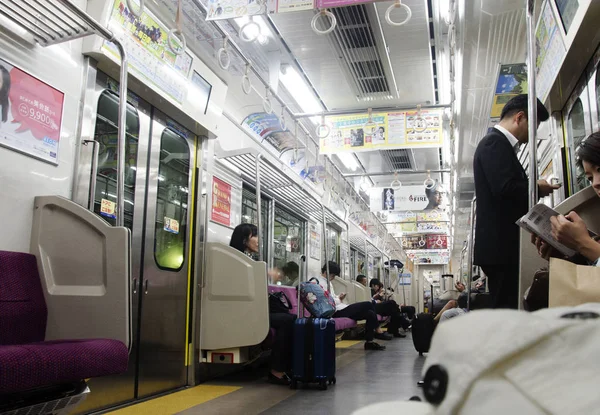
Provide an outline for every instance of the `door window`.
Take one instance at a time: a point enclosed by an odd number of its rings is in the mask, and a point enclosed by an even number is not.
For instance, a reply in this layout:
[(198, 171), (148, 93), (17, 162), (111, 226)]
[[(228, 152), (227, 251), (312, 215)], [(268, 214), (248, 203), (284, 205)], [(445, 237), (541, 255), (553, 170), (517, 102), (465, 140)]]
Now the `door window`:
[(569, 147), (571, 171), (573, 186), (573, 194), (583, 189), (588, 186), (584, 171), (576, 165), (576, 161), (575, 154), (586, 134), (585, 126), (584, 111), (583, 105), (580, 99), (577, 99), (570, 112), (568, 118)]
[(597, 113), (598, 119), (598, 123), (600, 123), (600, 65), (596, 70), (596, 107), (598, 114)]
[[(258, 226), (257, 206), (256, 199), (256, 194), (254, 191), (244, 187), (242, 194), (242, 223), (249, 223)], [(262, 248), (262, 259), (266, 261), (268, 257), (268, 245), (267, 241), (269, 240), (268, 227), (268, 202), (265, 198), (261, 198), (262, 223), (261, 238), (258, 242)]]
[(298, 280), (299, 274), (299, 267), (301, 263), (300, 257), (304, 254), (304, 236), (305, 222), (276, 205), (274, 216), (274, 265), (283, 271), (284, 277), (282, 281), (282, 285), (293, 285)]
[[(112, 225), (116, 225), (117, 161), (118, 135), (118, 115), (119, 97), (112, 92), (104, 91), (100, 96), (98, 104), (97, 119), (95, 129), (95, 139), (98, 143), (98, 158), (95, 193), (94, 198), (94, 212), (100, 215)], [(132, 229), (137, 162), (137, 154), (139, 134), (139, 117), (136, 109), (128, 103), (126, 121), (126, 138), (124, 202), (124, 224), (127, 228)]]
[(157, 265), (163, 269), (177, 271), (181, 269), (185, 260), (185, 251), (188, 210), (190, 167), (190, 150), (186, 139), (168, 128), (163, 131), (161, 138), (160, 157), (158, 176), (155, 236), (155, 247), (154, 254)]

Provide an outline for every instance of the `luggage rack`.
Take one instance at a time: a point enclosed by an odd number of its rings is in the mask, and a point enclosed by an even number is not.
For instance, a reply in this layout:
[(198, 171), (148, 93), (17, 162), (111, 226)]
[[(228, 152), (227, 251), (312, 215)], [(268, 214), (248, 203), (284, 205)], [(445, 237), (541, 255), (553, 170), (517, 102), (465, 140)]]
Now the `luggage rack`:
[[(97, 35), (115, 44), (120, 54), (121, 60), (119, 94), (118, 138), (117, 162), (117, 201), (116, 206), (117, 226), (124, 226), (124, 183), (125, 161), (125, 131), (127, 84), (128, 61), (126, 52), (120, 41), (106, 28), (69, 0), (0, 0), (0, 16), (4, 17), (30, 34), (37, 43), (43, 47), (59, 44), (91, 35)], [(4, 26), (0, 21), (0, 27)]]
[[(310, 219), (318, 223), (323, 222), (323, 205), (311, 195), (304, 187), (286, 176), (281, 167), (277, 166), (268, 159), (264, 157), (255, 149), (249, 148), (233, 151), (224, 151), (217, 144), (216, 155), (220, 161), (228, 163), (239, 170), (247, 181), (257, 187), (257, 193), (263, 191), (285, 205), (307, 214)], [(334, 213), (325, 208), (325, 220), (329, 223), (345, 222), (345, 220), (339, 217)]]

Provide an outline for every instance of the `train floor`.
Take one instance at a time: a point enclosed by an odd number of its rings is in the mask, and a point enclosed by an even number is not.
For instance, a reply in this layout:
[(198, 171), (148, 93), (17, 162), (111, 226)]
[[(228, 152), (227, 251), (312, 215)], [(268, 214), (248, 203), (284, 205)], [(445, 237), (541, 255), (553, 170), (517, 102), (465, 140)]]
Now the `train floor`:
[(388, 341), (380, 341), (388, 347), (386, 351), (364, 351), (362, 341), (343, 341), (336, 343), (337, 363), (336, 375), (337, 384), (329, 387), (327, 391), (321, 391), (313, 387), (292, 390), (286, 387), (268, 384), (262, 374), (245, 372), (238, 373), (194, 387), (111, 412), (112, 415), (169, 415), (173, 414), (188, 415), (200, 414), (204, 415), (301, 414), (332, 414), (349, 415), (355, 410), (371, 403), (393, 400), (406, 400), (415, 395), (422, 396), (417, 384), (421, 377), (421, 372), (425, 359), (414, 350), (410, 331), (406, 338), (398, 338)]

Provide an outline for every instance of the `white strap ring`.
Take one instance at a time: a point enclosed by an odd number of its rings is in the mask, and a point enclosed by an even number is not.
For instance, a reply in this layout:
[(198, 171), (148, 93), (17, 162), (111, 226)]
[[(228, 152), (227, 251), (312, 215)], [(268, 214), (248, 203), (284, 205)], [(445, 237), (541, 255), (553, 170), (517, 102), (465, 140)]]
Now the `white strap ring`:
[[(252, 20), (241, 26), (239, 31), (238, 34), (239, 37), (243, 42), (250, 43), (254, 41), (259, 37), (261, 33), (261, 29), (259, 25), (254, 21)], [(256, 33), (254, 36), (248, 37), (244, 35), (245, 30), (250, 27), (252, 27), (252, 26), (256, 28)]]
[(231, 60), (229, 53), (224, 47), (223, 47), (218, 50), (217, 56), (219, 65), (223, 70), (227, 70), (230, 66)]
[[(319, 124), (316, 128), (316, 134), (318, 138), (323, 139), (324, 139), (329, 136), (330, 132), (330, 128), (328, 125), (324, 124)], [(324, 130), (324, 134), (323, 132)]]
[[(389, 25), (398, 27), (408, 23), (412, 16), (412, 12), (409, 6), (398, 1), (390, 6), (386, 11), (385, 16), (386, 21)], [(400, 22), (395, 22), (391, 20), (390, 15), (393, 9), (397, 8), (399, 7), (403, 8), (406, 12), (407, 16), (404, 21)]]
[(428, 178), (424, 180), (424, 185), (427, 190), (430, 190), (434, 188), (435, 186), (435, 182), (433, 179), (429, 178)]
[(400, 181), (396, 179), (391, 182), (390, 186), (392, 190), (397, 191), (401, 189), (402, 185)]
[[(311, 21), (311, 27), (314, 32), (319, 35), (324, 35), (328, 34), (334, 30), (337, 24), (337, 20), (334, 14), (327, 10), (321, 10), (320, 12), (314, 15)], [(331, 21), (331, 25), (327, 30), (322, 31), (317, 28), (316, 24), (320, 16), (328, 16)]]
[(135, 10), (137, 9), (134, 7), (132, 7), (132, 0), (126, 0), (126, 3), (130, 12), (136, 17), (139, 18), (142, 16), (144, 9), (144, 0), (139, 0), (139, 7), (137, 13)]
[(251, 93), (252, 89), (252, 84), (250, 78), (246, 73), (242, 78), (242, 89), (245, 94), (248, 95)]
[[(186, 39), (182, 31), (178, 29), (171, 29), (168, 34), (168, 44), (169, 48), (175, 55), (180, 56), (184, 54), (186, 49)], [(179, 35), (179, 41), (181, 44), (179, 47), (174, 43), (175, 35)]]
[(272, 105), (270, 100), (269, 97), (265, 97), (263, 100), (263, 108), (266, 113), (269, 114), (272, 112)]

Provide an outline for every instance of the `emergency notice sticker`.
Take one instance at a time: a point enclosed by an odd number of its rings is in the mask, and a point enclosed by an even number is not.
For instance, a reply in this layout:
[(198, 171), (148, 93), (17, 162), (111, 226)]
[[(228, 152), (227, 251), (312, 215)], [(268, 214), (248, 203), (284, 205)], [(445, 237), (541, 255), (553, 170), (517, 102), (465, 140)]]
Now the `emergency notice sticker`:
[(116, 203), (106, 199), (101, 199), (101, 205), (100, 214), (103, 216), (110, 218), (115, 219), (116, 217), (115, 211)]

